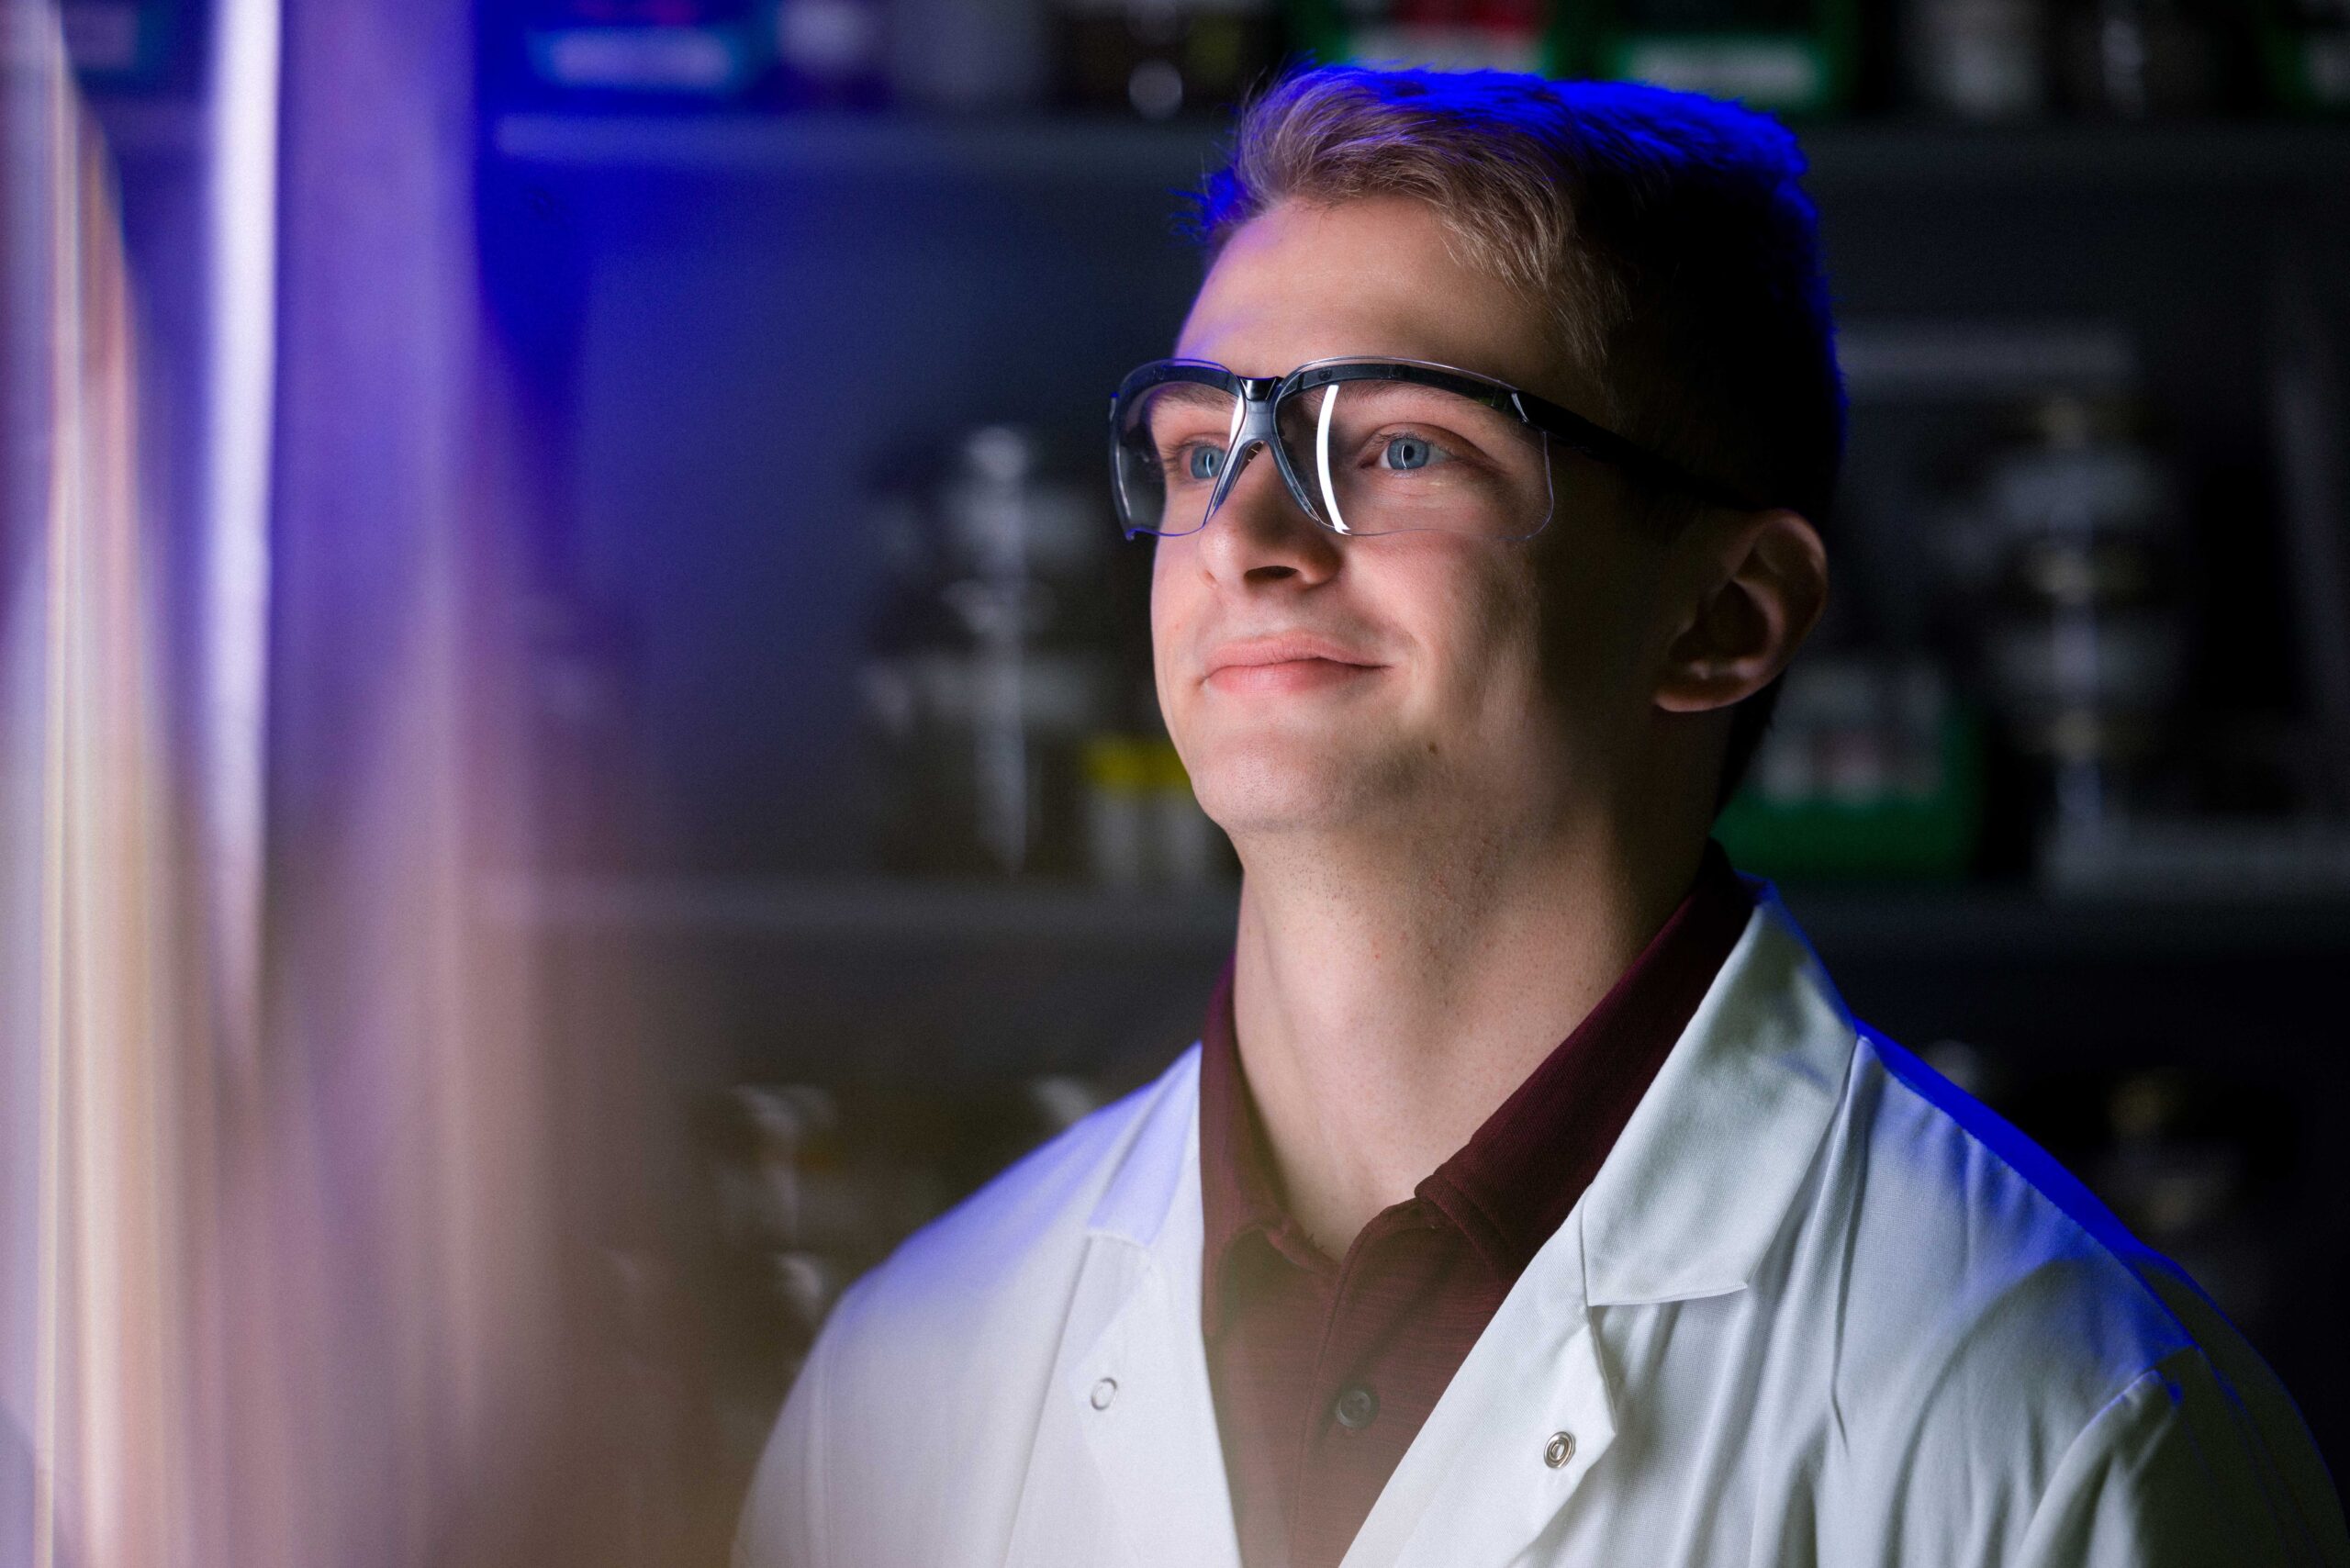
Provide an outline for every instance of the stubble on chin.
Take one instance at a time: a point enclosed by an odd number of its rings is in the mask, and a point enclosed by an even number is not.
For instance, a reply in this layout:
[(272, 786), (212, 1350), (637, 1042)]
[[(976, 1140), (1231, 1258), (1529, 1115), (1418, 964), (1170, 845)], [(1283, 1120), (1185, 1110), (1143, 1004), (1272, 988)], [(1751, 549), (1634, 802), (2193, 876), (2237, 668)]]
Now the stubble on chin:
[(1381, 740), (1358, 734), (1337, 738), (1295, 736), (1222, 737), (1199, 748), (1206, 752), (1194, 766), (1192, 785), (1203, 810), (1239, 845), (1250, 840), (1376, 831), (1383, 824), (1410, 819), (1435, 783), (1427, 752), (1396, 736)]

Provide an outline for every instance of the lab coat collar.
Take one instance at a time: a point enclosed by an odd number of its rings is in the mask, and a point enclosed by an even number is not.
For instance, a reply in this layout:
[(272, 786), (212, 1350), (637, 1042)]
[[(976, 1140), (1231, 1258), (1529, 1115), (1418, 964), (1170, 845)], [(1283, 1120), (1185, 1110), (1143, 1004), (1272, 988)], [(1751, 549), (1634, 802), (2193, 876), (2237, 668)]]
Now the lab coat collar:
[[(1748, 924), (1580, 1204), (1588, 1304), (1601, 1305), (1694, 1298), (1738, 1290), (1752, 1276), (1810, 1165), (1842, 1090), (1858, 1029), (1820, 961), (1770, 881), (1749, 877), (1756, 903)], [(1095, 1205), (1088, 1229), (1146, 1250), (1158, 1268), (1199, 1279), (1197, 1047), (1177, 1066)], [(1170, 1230), (1181, 1196), (1190, 1207)]]
[[(1152, 1102), (1105, 1184), (1088, 1220), (1088, 1233), (1116, 1239), (1144, 1250), (1165, 1264), (1177, 1261), (1168, 1231), (1169, 1219), (1183, 1220), (1177, 1200), (1187, 1195), (1195, 1209), (1200, 1200), (1198, 1094), (1200, 1048), (1196, 1044), (1184, 1053), (1152, 1092)], [(1188, 1228), (1195, 1243), (1199, 1240), (1199, 1216), (1192, 1215)], [(1191, 1263), (1196, 1273), (1199, 1260), (1195, 1245)]]
[(1747, 1285), (1777, 1235), (1821, 1144), (1845, 1086), (1858, 1028), (1809, 944), (1770, 882), (1751, 878), (1757, 909), (1580, 1204), (1586, 1300), (1593, 1306), (1684, 1300), (1734, 1292)]

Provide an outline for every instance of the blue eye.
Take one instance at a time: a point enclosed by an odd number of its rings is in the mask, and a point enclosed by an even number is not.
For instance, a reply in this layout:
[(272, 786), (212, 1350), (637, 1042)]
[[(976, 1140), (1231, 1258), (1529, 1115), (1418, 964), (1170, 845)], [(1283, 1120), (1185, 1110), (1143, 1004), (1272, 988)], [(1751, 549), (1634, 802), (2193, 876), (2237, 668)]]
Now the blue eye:
[(1212, 447), (1194, 446), (1185, 460), (1186, 476), (1194, 480), (1213, 480), (1220, 474), (1225, 454)]
[(1393, 470), (1416, 470), (1426, 466), (1434, 460), (1434, 451), (1429, 442), (1415, 436), (1404, 435), (1391, 438), (1387, 443), (1382, 455), (1386, 466)]

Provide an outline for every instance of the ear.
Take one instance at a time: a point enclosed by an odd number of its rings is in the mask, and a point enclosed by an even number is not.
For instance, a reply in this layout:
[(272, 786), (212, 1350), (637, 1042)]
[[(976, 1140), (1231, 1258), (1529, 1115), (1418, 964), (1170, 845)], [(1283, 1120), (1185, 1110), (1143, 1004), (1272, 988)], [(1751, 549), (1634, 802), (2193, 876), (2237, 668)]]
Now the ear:
[(1682, 600), (1656, 691), (1656, 704), (1669, 712), (1696, 712), (1727, 707), (1759, 690), (1781, 673), (1818, 620), (1827, 603), (1829, 581), (1824, 547), (1816, 530), (1802, 515), (1784, 508), (1745, 513), (1719, 512), (1687, 536), (1699, 554), (1691, 574), (1699, 591)]

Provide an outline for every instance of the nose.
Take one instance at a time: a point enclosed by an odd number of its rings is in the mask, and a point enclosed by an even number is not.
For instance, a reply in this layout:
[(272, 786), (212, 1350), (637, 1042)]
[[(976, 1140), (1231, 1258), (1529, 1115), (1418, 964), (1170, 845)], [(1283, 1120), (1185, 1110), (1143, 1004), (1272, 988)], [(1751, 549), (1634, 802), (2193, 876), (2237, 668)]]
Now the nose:
[(1304, 587), (1327, 579), (1340, 565), (1340, 541), (1301, 509), (1282, 478), (1270, 449), (1260, 441), (1247, 443), (1237, 454), (1196, 538), (1202, 566), (1211, 578), (1236, 586), (1296, 579)]

